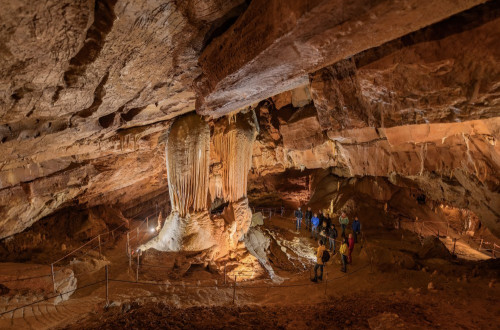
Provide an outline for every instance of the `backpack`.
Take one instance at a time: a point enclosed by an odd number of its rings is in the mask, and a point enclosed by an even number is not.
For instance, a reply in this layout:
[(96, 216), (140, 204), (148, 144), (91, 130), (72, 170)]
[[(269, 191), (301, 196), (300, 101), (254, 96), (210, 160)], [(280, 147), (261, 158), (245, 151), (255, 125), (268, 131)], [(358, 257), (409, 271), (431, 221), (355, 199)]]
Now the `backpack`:
[(345, 254), (347, 251), (347, 245), (344, 243), (342, 243), (339, 250), (340, 254), (345, 255)]
[(330, 257), (330, 255), (328, 251), (326, 250), (324, 251), (323, 252), (322, 257), (321, 259), (323, 263), (325, 263), (329, 261)]

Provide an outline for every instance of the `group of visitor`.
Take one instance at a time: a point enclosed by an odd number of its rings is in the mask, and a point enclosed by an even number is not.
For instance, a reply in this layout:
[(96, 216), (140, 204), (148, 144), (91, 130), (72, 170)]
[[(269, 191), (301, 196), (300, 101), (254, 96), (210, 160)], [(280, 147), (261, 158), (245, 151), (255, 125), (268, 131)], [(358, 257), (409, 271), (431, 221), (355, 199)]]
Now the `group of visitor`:
[[(295, 212), (296, 230), (300, 231), (303, 218), (305, 219), (305, 226), (307, 231), (310, 232), (311, 238), (318, 240), (318, 245), (316, 257), (317, 261), (314, 270), (315, 275), (312, 281), (322, 280), (324, 264), (329, 260), (330, 256), (329, 251), (334, 255), (336, 254), (336, 242), (339, 235), (336, 227), (329, 214), (324, 214), (321, 210), (314, 214), (309, 206), (304, 215), (300, 206)], [(351, 226), (352, 232), (347, 235), (347, 230), (349, 223), (349, 219), (344, 211), (338, 218), (340, 229), (340, 240), (339, 253), (342, 264), (341, 272), (347, 272), (347, 264), (352, 264), (352, 253), (354, 249), (354, 245), (358, 242), (358, 237), (361, 233), (361, 225), (357, 216), (354, 219)], [(320, 275), (317, 274), (318, 268), (320, 271)]]

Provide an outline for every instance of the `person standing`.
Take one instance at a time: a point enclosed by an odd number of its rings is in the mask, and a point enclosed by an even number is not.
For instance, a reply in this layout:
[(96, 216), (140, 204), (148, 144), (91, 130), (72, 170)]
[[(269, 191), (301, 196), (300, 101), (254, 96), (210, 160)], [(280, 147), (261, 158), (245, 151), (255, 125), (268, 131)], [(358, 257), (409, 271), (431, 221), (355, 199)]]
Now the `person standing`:
[(328, 228), (332, 227), (331, 226), (332, 221), (329, 214), (326, 214), (325, 219), (327, 229)]
[(347, 273), (347, 263), (348, 245), (347, 238), (344, 238), (340, 247), (339, 250), (342, 263), (342, 267), (341, 271), (345, 273), (346, 271)]
[(308, 208), (305, 214), (306, 229), (310, 230), (311, 226), (312, 213), (311, 208), (312, 207), (308, 207)]
[(352, 234), (349, 234), (348, 243), (348, 263), (351, 264), (352, 264), (352, 254), (354, 247), (355, 242)]
[(296, 224), (296, 230), (299, 231), (300, 229), (301, 223), (303, 216), (300, 205), (296, 211), (295, 210)]
[(317, 229), (319, 225), (319, 219), (316, 213), (315, 213), (311, 220), (311, 237), (317, 239)]
[(336, 253), (335, 250), (336, 246), (335, 248), (336, 242), (335, 241), (338, 235), (337, 231), (334, 224), (332, 223), (328, 232), (329, 242), (329, 249), (331, 249), (334, 255)]
[(328, 240), (328, 227), (326, 227), (326, 222), (323, 222), (323, 223), (319, 229), (321, 239), (326, 243)]
[(325, 219), (324, 215), (322, 211), (323, 210), (320, 210), (318, 216), (320, 222), (319, 223), (319, 228), (321, 228)]
[[(323, 274), (323, 269), (324, 265), (323, 258), (323, 254), (326, 250), (323, 239), (318, 241), (317, 256), (317, 261), (314, 268), (314, 273), (315, 275), (313, 279), (310, 279), (314, 282), (316, 282), (319, 280), (317, 279), (322, 280)], [(318, 267), (320, 270), (320, 276), (318, 277), (317, 273)]]
[(352, 229), (354, 237), (354, 242), (357, 243), (358, 243), (358, 239), (357, 239), (361, 229), (361, 225), (359, 221), (357, 216), (356, 216), (352, 224)]
[(349, 222), (349, 220), (345, 212), (342, 212), (341, 216), (339, 217), (339, 221), (341, 228), (341, 235), (344, 239), (345, 237), (345, 230)]

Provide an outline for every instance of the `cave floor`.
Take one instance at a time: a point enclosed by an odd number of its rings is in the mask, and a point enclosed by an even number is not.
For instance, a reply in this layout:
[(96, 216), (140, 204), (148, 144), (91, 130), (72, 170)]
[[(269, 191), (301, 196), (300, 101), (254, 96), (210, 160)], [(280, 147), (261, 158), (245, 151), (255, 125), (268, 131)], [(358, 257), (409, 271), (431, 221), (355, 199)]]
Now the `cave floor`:
[[(136, 328), (170, 327), (175, 328), (342, 328), (348, 326), (354, 328), (375, 328), (384, 329), (392, 327), (419, 328), (450, 328), (485, 329), (497, 327), (500, 314), (498, 285), (489, 285), (492, 279), (482, 276), (462, 278), (461, 273), (452, 266), (442, 263), (435, 263), (425, 271), (401, 269), (382, 272), (371, 267), (369, 256), (359, 243), (354, 250), (353, 264), (349, 266), (347, 276), (340, 272), (339, 260), (335, 255), (325, 268), (325, 278), (329, 282), (312, 283), (309, 279), (312, 262), (306, 263), (307, 270), (277, 270), (277, 274), (285, 280), (282, 284), (273, 284), (269, 279), (260, 279), (249, 282), (239, 282), (234, 289), (232, 282), (224, 285), (222, 276), (210, 273), (204, 269), (194, 269), (186, 274), (180, 281), (162, 276), (163, 269), (141, 269), (140, 284), (125, 282), (110, 282), (109, 291), (110, 308), (105, 309), (105, 284), (101, 283), (78, 291), (68, 300), (57, 305), (47, 302), (24, 308), (0, 318), (0, 329), (41, 329), (59, 327), (80, 329), (115, 328), (119, 327)], [(110, 262), (110, 279), (135, 282), (135, 267), (129, 268), (127, 258), (123, 252), (125, 248), (125, 238), (121, 237), (114, 247), (103, 252)], [(290, 241), (297, 237), (314, 251), (315, 243), (304, 230), (296, 234), (293, 219), (273, 217), (270, 222), (266, 220), (263, 227)], [(377, 244), (387, 246), (400, 244), (397, 233), (366, 233)], [(105, 272), (101, 269), (85, 276), (78, 276), (79, 287), (103, 279)], [(146, 278), (163, 279), (163, 284), (148, 284)], [(434, 288), (428, 288), (430, 281)]]

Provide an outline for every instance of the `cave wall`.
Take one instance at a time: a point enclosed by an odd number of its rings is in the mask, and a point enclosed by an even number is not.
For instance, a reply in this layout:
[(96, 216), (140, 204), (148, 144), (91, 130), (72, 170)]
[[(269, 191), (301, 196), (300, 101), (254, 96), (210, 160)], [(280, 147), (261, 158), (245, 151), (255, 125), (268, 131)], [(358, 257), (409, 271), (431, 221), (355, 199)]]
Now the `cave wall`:
[[(275, 206), (304, 204), (314, 193), (313, 175), (317, 169), (328, 169), (338, 177), (384, 177), (395, 185), (409, 182), (435, 201), (447, 201), (457, 207), (470, 208), (498, 235), (500, 214), (499, 97), (500, 75), (499, 66), (500, 6), (497, 1), (409, 1), (404, 4), (392, 1), (255, 1), (157, 1), (98, 0), (31, 2), (22, 0), (5, 4), (0, 11), (0, 163), (0, 239), (20, 232), (60, 210), (75, 207), (82, 210), (103, 205), (116, 207), (127, 217), (145, 217), (158, 211), (169, 212), (169, 192), (165, 162), (165, 136), (175, 118), (197, 110), (213, 129), (217, 117), (247, 109), (255, 110), (260, 132), (251, 147), (253, 153), (248, 181), (249, 200), (256, 204)], [(222, 194), (221, 182), (209, 181), (211, 197)], [(225, 170), (221, 161), (212, 163), (212, 173)]]
[[(210, 40), (222, 32), (247, 6), (244, 0), (220, 1), (157, 1), (98, 0), (60, 1), (45, 2), (19, 1), (4, 3), (0, 11), (0, 136), (0, 239), (19, 232), (59, 209), (74, 205), (90, 207), (100, 204), (118, 205), (125, 212), (147, 197), (167, 192), (166, 169), (164, 165), (163, 134), (169, 127), (171, 118), (194, 110), (195, 97), (191, 82), (199, 75), (198, 55)], [(153, 209), (130, 211), (130, 216), (146, 216)]]
[[(498, 235), (500, 212), (500, 164), (498, 138), (500, 131), (498, 95), (499, 74), (498, 69), (499, 48), (495, 40), (500, 36), (500, 10), (498, 5), (490, 2), (408, 35), (364, 52), (312, 73), (307, 87), (310, 102), (298, 107), (293, 105), (293, 91), (280, 94), (258, 105), (263, 130), (254, 150), (254, 166), (259, 174), (279, 176), (289, 169), (308, 170), (331, 168), (336, 175), (344, 178), (370, 176), (387, 178), (396, 185), (405, 180), (424, 192), (432, 200), (472, 210), (490, 228)], [(457, 45), (463, 45), (463, 51), (456, 52)]]

